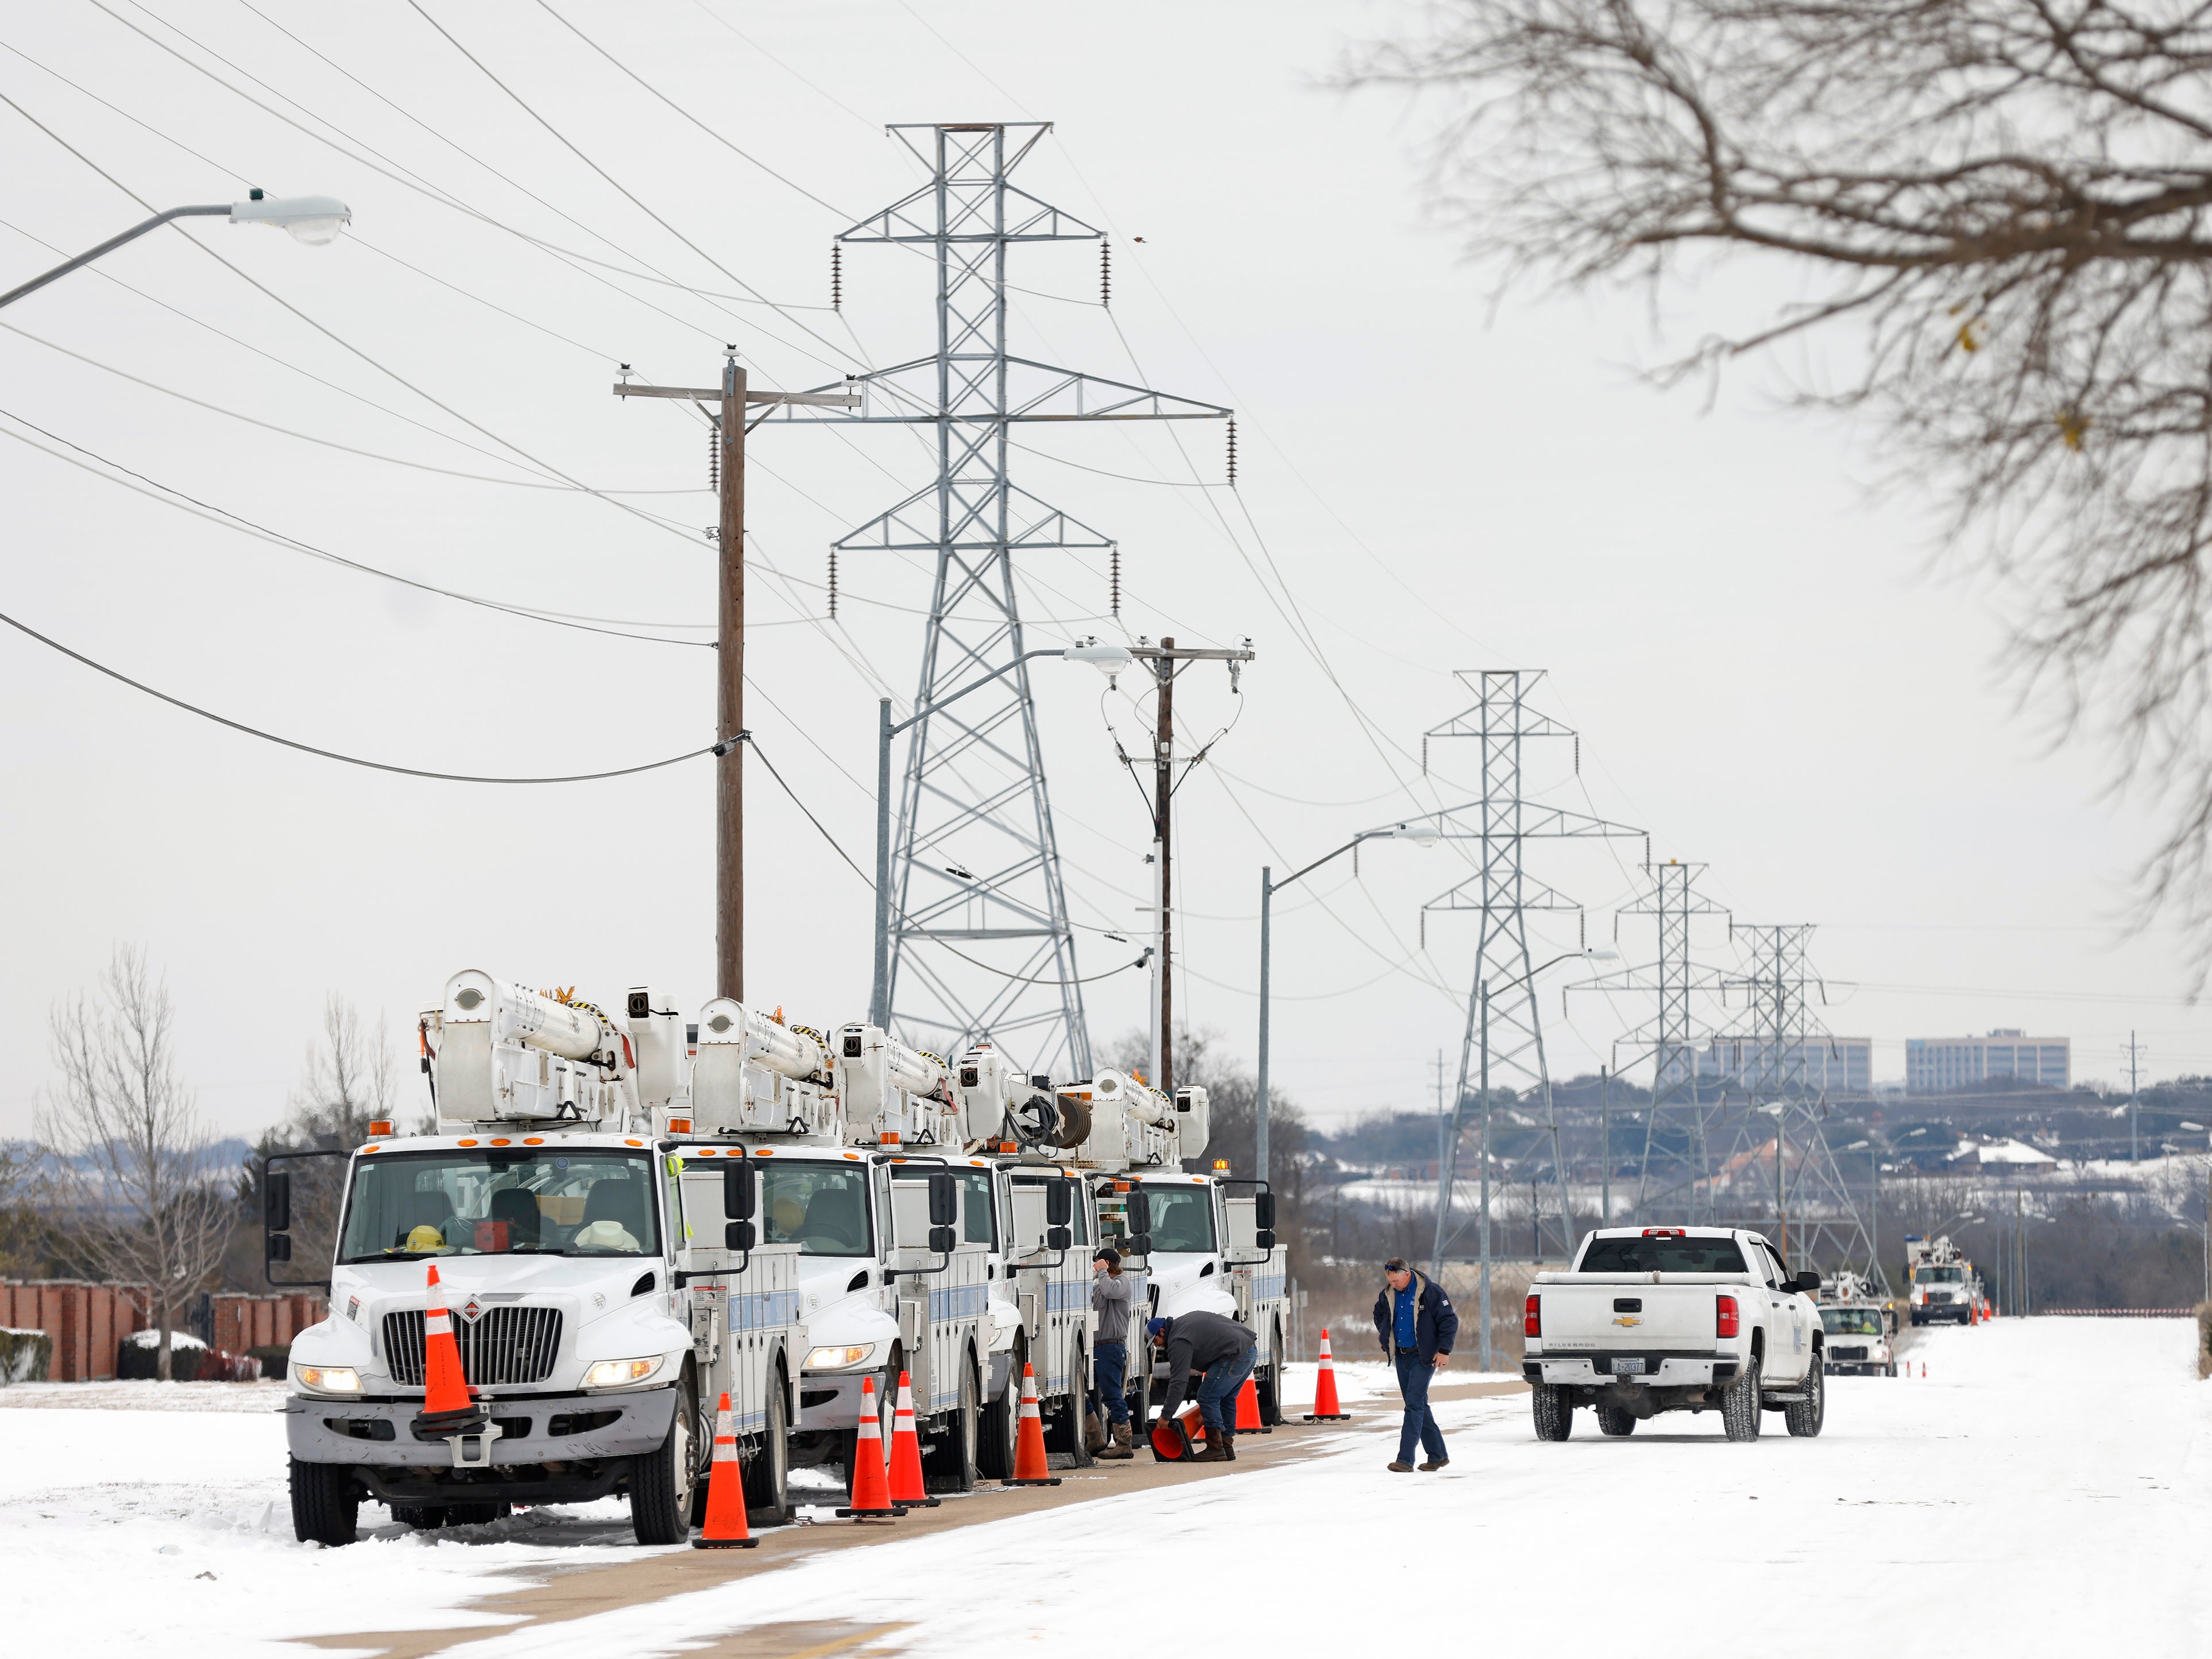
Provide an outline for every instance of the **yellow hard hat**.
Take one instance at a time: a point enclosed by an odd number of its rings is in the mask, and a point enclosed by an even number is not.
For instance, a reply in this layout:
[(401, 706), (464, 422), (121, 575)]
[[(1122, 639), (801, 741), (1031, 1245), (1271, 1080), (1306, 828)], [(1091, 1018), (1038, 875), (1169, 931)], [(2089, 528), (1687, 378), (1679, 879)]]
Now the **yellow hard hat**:
[(404, 1248), (410, 1252), (422, 1252), (441, 1250), (446, 1248), (446, 1243), (440, 1229), (427, 1224), (416, 1225), (410, 1232)]

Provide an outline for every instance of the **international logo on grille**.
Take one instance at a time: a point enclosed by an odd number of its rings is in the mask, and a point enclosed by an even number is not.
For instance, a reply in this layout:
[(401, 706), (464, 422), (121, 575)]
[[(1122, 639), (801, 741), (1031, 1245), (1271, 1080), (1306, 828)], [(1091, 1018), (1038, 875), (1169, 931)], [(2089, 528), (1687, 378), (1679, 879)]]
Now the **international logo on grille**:
[(473, 1297), (459, 1310), (464, 1319), (472, 1324), (480, 1319), (483, 1311), (483, 1305)]

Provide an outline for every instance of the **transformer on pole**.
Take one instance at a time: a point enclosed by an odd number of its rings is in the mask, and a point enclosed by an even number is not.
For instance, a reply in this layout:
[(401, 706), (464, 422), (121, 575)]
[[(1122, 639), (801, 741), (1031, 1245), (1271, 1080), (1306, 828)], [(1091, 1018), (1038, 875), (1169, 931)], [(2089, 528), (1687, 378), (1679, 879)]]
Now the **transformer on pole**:
[[(889, 906), (872, 1003), (872, 1021), (919, 1048), (956, 1054), (986, 1036), (1030, 1073), (1091, 1076), (1091, 1048), (1028, 670), (1014, 570), (1016, 553), (1113, 548), (1111, 540), (1015, 485), (1009, 477), (1010, 428), (1017, 422), (1226, 418), (1229, 410), (1015, 356), (1006, 346), (1007, 252), (1016, 245), (1100, 240), (1103, 233), (1012, 185), (1009, 177), (1050, 129), (1047, 123), (896, 125), (888, 130), (925, 165), (927, 180), (896, 203), (842, 233), (839, 242), (902, 244), (927, 253), (936, 270), (937, 343), (933, 354), (848, 380), (866, 402), (849, 423), (933, 427), (936, 476), (930, 483), (834, 544), (837, 555), (910, 551), (934, 556), (934, 579), (889, 862)], [(825, 420), (811, 410), (776, 411), (770, 419)]]

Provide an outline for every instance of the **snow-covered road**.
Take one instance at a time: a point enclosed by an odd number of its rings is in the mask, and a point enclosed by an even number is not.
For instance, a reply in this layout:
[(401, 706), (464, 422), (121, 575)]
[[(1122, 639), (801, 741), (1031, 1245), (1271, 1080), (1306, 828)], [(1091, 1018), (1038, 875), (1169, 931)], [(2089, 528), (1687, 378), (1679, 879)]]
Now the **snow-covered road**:
[[(2212, 1655), (2212, 1385), (2196, 1381), (2187, 1322), (2049, 1319), (1929, 1333), (1914, 1350), (1927, 1380), (1834, 1379), (1825, 1436), (1792, 1442), (1773, 1416), (1759, 1443), (1728, 1445), (1712, 1417), (1663, 1419), (1623, 1442), (1601, 1439), (1586, 1412), (1566, 1444), (1536, 1443), (1522, 1399), (1462, 1401), (1441, 1409), (1454, 1462), (1439, 1475), (1389, 1474), (1394, 1433), (1364, 1425), (1321, 1440), (1298, 1462), (805, 1559), (781, 1571), (614, 1613), (466, 1638), (452, 1659), (653, 1659), (750, 1626), (822, 1619), (904, 1626), (891, 1644), (915, 1655), (989, 1656), (1027, 1646), (1089, 1653), (1101, 1638), (1101, 1590), (1132, 1589), (1178, 1650), (1338, 1651), (1376, 1643), (1619, 1646), (1670, 1656), (1749, 1642), (1809, 1656)], [(225, 1652), (268, 1654), (273, 1636), (471, 1623), (460, 1607), (470, 1589), (562, 1558), (526, 1534), (468, 1544), (390, 1536), (333, 1553), (289, 1542), (276, 1418), (131, 1412), (0, 1412), (0, 1552), (27, 1592), (13, 1628), (44, 1645), (82, 1638), (86, 1583), (129, 1583), (147, 1593), (146, 1636), (225, 1636)], [(143, 1633), (120, 1604), (102, 1637)]]

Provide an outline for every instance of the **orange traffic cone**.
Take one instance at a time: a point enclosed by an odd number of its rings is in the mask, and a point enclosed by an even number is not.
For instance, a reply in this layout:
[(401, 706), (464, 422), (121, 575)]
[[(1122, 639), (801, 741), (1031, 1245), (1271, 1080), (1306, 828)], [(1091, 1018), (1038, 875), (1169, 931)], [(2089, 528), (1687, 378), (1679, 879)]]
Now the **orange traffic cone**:
[(898, 1382), (889, 1476), (890, 1498), (895, 1505), (938, 1507), (941, 1500), (926, 1494), (909, 1374), (902, 1370)]
[(1926, 1379), (1927, 1372), (1926, 1364), (1923, 1362), (1921, 1368), (1920, 1375), (1923, 1380)]
[(416, 1421), (425, 1428), (463, 1432), (481, 1420), (483, 1412), (471, 1401), (449, 1314), (445, 1304), (435, 1262), (428, 1265), (428, 1302), (424, 1322), (424, 1370), (426, 1393), (423, 1407)]
[(861, 1519), (887, 1519), (905, 1514), (905, 1510), (893, 1504), (889, 1493), (873, 1376), (864, 1377), (862, 1405), (849, 1474), (848, 1505), (835, 1511), (839, 1517)]
[(730, 1397), (726, 1392), (720, 1394), (713, 1449), (705, 1523), (702, 1536), (691, 1541), (694, 1548), (751, 1548), (760, 1541), (749, 1534)]
[(1156, 1462), (1183, 1461), (1202, 1449), (1206, 1443), (1204, 1426), (1198, 1406), (1194, 1402), (1184, 1407), (1176, 1418), (1160, 1417), (1152, 1425), (1150, 1437)]
[(1231, 1433), (1255, 1432), (1268, 1433), (1272, 1431), (1263, 1424), (1258, 1403), (1256, 1383), (1249, 1374), (1241, 1387), (1237, 1399), (1235, 1417), (1231, 1428)]
[(1009, 1486), (1056, 1486), (1061, 1483), (1060, 1477), (1050, 1476), (1032, 1365), (1025, 1362), (1024, 1369), (1013, 1474), (1001, 1483)]
[(1319, 1360), (1313, 1412), (1304, 1416), (1307, 1422), (1347, 1420), (1350, 1414), (1342, 1411), (1334, 1379), (1329, 1333), (1325, 1328), (1321, 1334)]

